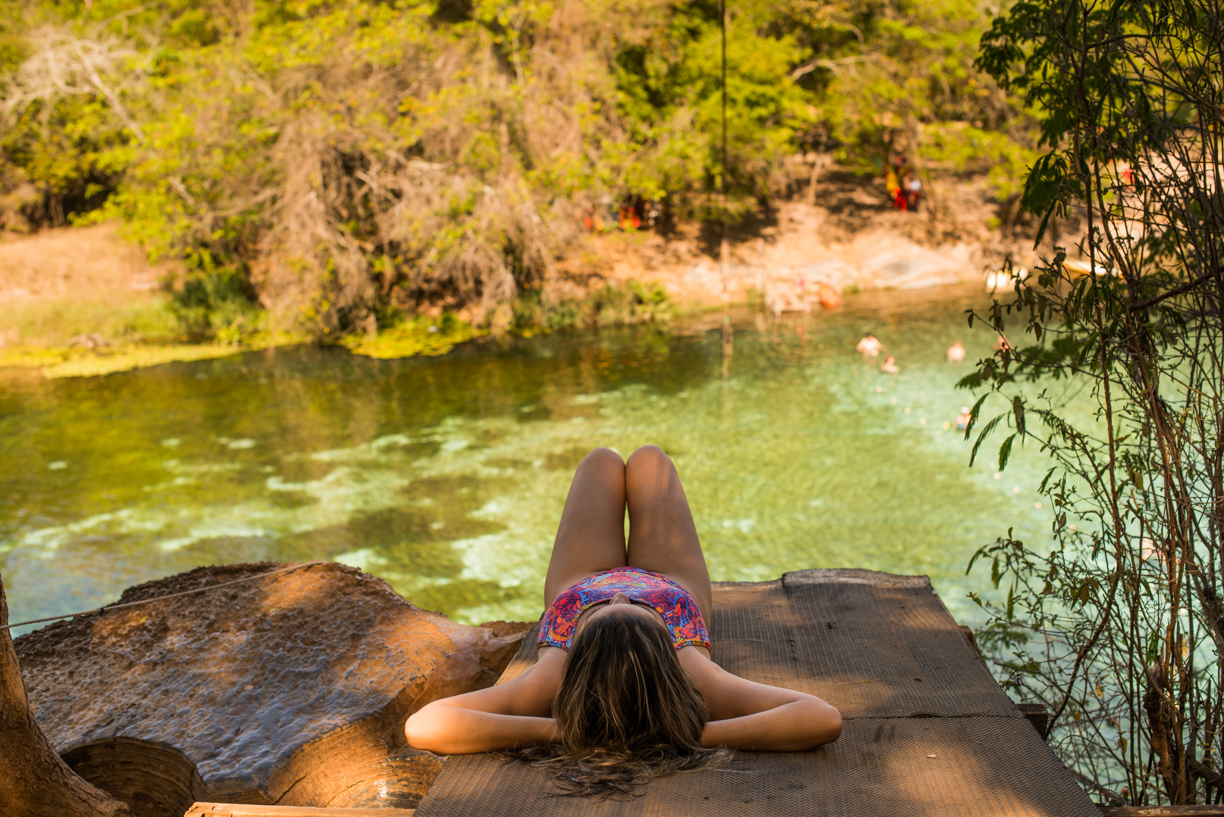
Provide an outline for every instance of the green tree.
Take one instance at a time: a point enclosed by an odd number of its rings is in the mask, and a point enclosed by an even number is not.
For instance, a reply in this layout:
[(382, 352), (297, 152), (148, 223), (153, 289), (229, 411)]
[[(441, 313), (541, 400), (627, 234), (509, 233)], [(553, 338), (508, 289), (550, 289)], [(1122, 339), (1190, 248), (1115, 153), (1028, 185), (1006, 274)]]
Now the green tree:
[[(1007, 433), (998, 453), (1002, 469), (1015, 443), (1031, 439), (1055, 459), (1042, 488), (1056, 510), (1052, 547), (1005, 538), (977, 554), (990, 562), (993, 582), (1009, 584), (1007, 600), (983, 635), (995, 648), (1008, 684), (1052, 708), (1052, 745), (1089, 788), (1113, 803), (1214, 803), (1224, 794), (1221, 762), (1224, 620), (1222, 600), (1224, 477), (1224, 172), (1224, 80), (1224, 22), (1213, 0), (1058, 0), (1017, 3), (984, 37), (980, 62), (1003, 86), (1020, 91), (1040, 113), (1045, 151), (1028, 175), (1023, 204), (1047, 223), (1057, 215), (1076, 217), (1085, 228), (1077, 247), (1059, 250), (1032, 279), (1016, 281), (1015, 298), (997, 303), (985, 318), (1000, 333), (1019, 320), (1032, 342), (1004, 348), (964, 384), (991, 387), (974, 408), (975, 417), (991, 393), (1006, 396), (1007, 410), (982, 427), (974, 452), (993, 431)], [(1046, 386), (1061, 377), (1083, 382), (1097, 400), (1095, 420), (1074, 424)]]

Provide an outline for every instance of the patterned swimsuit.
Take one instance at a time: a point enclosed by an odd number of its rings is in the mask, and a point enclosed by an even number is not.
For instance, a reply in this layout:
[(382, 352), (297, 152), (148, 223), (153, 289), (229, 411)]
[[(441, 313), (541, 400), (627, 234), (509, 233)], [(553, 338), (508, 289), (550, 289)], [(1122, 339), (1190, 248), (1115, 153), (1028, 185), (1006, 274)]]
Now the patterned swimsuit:
[(700, 646), (710, 649), (711, 645), (706, 625), (695, 601), (680, 585), (658, 574), (634, 567), (623, 567), (600, 572), (572, 586), (557, 596), (542, 620), (538, 645), (557, 647), (568, 651), (579, 617), (592, 606), (609, 600), (622, 591), (632, 600), (654, 609), (661, 615), (678, 652), (683, 646)]

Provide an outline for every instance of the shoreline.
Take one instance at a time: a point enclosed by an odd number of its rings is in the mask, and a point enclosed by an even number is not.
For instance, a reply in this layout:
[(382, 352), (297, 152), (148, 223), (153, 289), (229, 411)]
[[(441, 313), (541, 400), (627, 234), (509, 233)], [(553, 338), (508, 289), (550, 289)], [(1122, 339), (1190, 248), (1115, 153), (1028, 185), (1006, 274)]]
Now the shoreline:
[[(46, 380), (102, 376), (173, 363), (186, 363), (218, 359), (253, 352), (315, 344), (319, 341), (303, 334), (257, 334), (242, 344), (140, 342), (110, 345), (92, 349), (81, 346), (26, 346), (0, 347), (0, 373), (9, 370), (34, 370)], [(649, 324), (687, 335), (715, 329), (722, 325), (724, 314), (732, 314), (732, 324), (744, 323), (746, 315), (785, 321), (838, 314), (852, 306), (869, 308), (882, 298), (889, 300), (905, 297), (908, 308), (920, 308), (931, 303), (962, 299), (971, 293), (984, 292), (975, 280), (942, 281), (922, 288), (902, 289), (890, 287), (847, 293), (840, 307), (829, 309), (814, 303), (809, 312), (790, 310), (771, 316), (763, 301), (763, 293), (749, 289), (747, 298), (727, 301), (720, 305), (689, 301), (679, 305), (674, 314), (658, 321), (641, 321), (506, 333), (510, 337), (526, 340), (541, 335), (573, 331), (593, 331)], [(458, 331), (430, 333), (421, 327), (436, 326), (436, 322), (410, 322), (379, 332), (375, 340), (357, 335), (351, 342), (325, 344), (352, 354), (383, 360), (446, 355), (458, 346), (492, 339), (489, 332), (461, 323)]]
[[(1032, 265), (1033, 249), (1014, 234), (1008, 237), (990, 223), (993, 208), (980, 179), (946, 179), (938, 211), (907, 213), (885, 209), (878, 199), (882, 181), (838, 171), (827, 173), (816, 201), (785, 200), (731, 230), (726, 274), (719, 264), (719, 250), (698, 222), (678, 224), (666, 231), (644, 230), (589, 232), (568, 259), (561, 259), (545, 291), (522, 292), (515, 303), (482, 316), (467, 306), (426, 306), (375, 332), (355, 333), (332, 342), (354, 353), (382, 359), (445, 354), (458, 344), (504, 334), (525, 337), (586, 326), (594, 328), (645, 323), (684, 323), (725, 308), (764, 310), (776, 315), (824, 311), (816, 295), (830, 287), (845, 296), (892, 290), (920, 291), (979, 282), (1008, 255), (1019, 265)], [(47, 379), (98, 376), (175, 362), (190, 362), (321, 341), (304, 333), (238, 330), (239, 321), (210, 342), (183, 339), (162, 287), (180, 271), (175, 263), (150, 264), (139, 249), (120, 238), (115, 223), (57, 229), (26, 236), (0, 235), (0, 368), (36, 369)], [(254, 306), (257, 324), (267, 313)]]
[(21, 346), (0, 348), (0, 368), (36, 369), (47, 379), (101, 376), (176, 362), (191, 362), (221, 358), (248, 352), (299, 345), (311, 341), (303, 336), (283, 335), (257, 339), (252, 343), (233, 345), (214, 343), (130, 343), (91, 349), (79, 346), (63, 347)]

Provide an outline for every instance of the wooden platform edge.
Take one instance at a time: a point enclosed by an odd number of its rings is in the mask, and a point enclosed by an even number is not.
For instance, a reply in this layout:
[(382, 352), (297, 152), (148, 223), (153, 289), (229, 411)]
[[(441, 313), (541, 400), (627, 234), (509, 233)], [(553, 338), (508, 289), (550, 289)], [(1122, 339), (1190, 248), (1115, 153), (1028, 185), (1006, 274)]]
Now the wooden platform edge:
[(195, 802), (183, 817), (413, 817), (416, 809), (378, 808), (328, 808), (250, 805), (221, 803)]
[(1184, 805), (1182, 806), (1150, 806), (1128, 807), (1099, 807), (1103, 817), (1224, 817), (1224, 805)]

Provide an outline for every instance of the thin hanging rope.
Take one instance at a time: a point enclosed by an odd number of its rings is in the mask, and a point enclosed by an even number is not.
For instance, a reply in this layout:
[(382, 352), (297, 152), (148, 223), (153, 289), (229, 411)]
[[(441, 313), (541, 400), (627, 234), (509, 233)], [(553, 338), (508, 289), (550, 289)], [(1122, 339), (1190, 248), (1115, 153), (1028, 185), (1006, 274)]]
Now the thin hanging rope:
[(727, 45), (725, 0), (720, 0), (719, 6), (721, 39), (721, 127), (722, 131), (721, 158), (722, 168), (721, 191), (724, 197), (723, 207), (724, 211), (724, 238), (726, 221), (725, 214), (725, 204), (727, 165), (727, 66), (726, 49)]
[(720, 273), (724, 302), (727, 296), (728, 259), (727, 232), (727, 207), (726, 196), (728, 167), (727, 156), (727, 100), (726, 17), (725, 0), (719, 0), (720, 29), (721, 37), (721, 153), (720, 194), (721, 238), (720, 251)]
[(733, 351), (732, 340), (732, 331), (729, 312), (729, 293), (728, 288), (729, 266), (728, 223), (727, 212), (728, 150), (727, 127), (727, 62), (726, 55), (727, 41), (725, 0), (719, 0), (721, 44), (721, 146), (720, 201), (721, 234), (720, 253), (720, 276), (722, 291), (723, 310), (722, 331), (722, 378), (725, 398), (729, 380), (730, 362)]
[(316, 560), (269, 571), (217, 584), (131, 602), (111, 605), (86, 611), (2, 625), (0, 628), (5, 630), (22, 626), (90, 615), (101, 612), (133, 607), (154, 602), (196, 594), (238, 584), (317, 565), (330, 564), (324, 560)]

